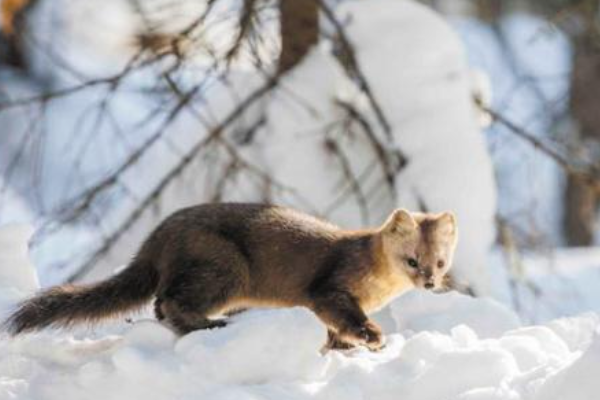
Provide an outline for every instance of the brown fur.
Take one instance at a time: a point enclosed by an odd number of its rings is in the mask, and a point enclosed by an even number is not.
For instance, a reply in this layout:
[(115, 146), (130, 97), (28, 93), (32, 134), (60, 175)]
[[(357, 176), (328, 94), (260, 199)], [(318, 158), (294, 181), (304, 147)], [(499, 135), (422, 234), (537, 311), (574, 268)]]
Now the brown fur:
[[(451, 214), (419, 214), (397, 209), (380, 228), (357, 231), (348, 231), (294, 210), (275, 206), (252, 204), (207, 204), (181, 210), (166, 219), (148, 238), (129, 267), (114, 277), (94, 285), (74, 287), (64, 286), (50, 289), (23, 303), (6, 323), (10, 332), (16, 334), (50, 326), (69, 326), (75, 323), (94, 321), (140, 307), (155, 294), (155, 315), (182, 334), (193, 330), (225, 326), (225, 320), (213, 317), (232, 314), (251, 307), (270, 306), (277, 307), (304, 306), (310, 308), (328, 326), (330, 334), (329, 347), (340, 348), (361, 344), (377, 350), (383, 344), (381, 331), (366, 315), (386, 305), (394, 296), (411, 287), (440, 286), (451, 263), (456, 240), (456, 222)], [(410, 259), (414, 259), (418, 267), (408, 265)]]

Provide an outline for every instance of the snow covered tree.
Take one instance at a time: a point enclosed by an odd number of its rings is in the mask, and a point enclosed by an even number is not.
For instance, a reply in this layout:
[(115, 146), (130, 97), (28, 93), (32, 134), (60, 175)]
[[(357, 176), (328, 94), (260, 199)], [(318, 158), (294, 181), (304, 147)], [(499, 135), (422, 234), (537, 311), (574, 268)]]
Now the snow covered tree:
[[(454, 210), (458, 215), (461, 233), (455, 276), (482, 294), (490, 291), (485, 266), (488, 248), (494, 239), (495, 193), (493, 175), (472, 97), (472, 81), (459, 40), (447, 23), (432, 11), (411, 1), (372, 0), (367, 14), (361, 2), (226, 0), (204, 2), (158, 0), (153, 2), (125, 1), (73, 3), (59, 0), (40, 3), (28, 17), (32, 19), (28, 56), (31, 76), (44, 77), (51, 87), (32, 87), (21, 79), (12, 79), (0, 108), (0, 118), (12, 132), (20, 132), (1, 150), (9, 161), (21, 153), (20, 163), (5, 162), (2, 168), (22, 177), (10, 183), (49, 220), (38, 249), (61, 246), (75, 236), (81, 243), (77, 253), (51, 263), (65, 266), (55, 270), (52, 280), (92, 278), (104, 275), (126, 259), (151, 227), (176, 208), (204, 201), (251, 200), (287, 204), (351, 227), (379, 224), (392, 208), (401, 207), (431, 211)], [(45, 136), (43, 176), (52, 176), (52, 183), (39, 175), (39, 142)], [(48, 24), (49, 16), (60, 23)]]
[[(570, 5), (576, 8), (574, 16), (577, 20), (579, 26), (571, 34), (573, 49), (573, 64), (571, 76), (570, 106), (571, 114), (576, 123), (576, 127), (573, 133), (576, 139), (582, 157), (587, 159), (596, 164), (600, 164), (600, 117), (596, 110), (600, 100), (600, 53), (598, 49), (600, 42), (598, 26), (598, 16), (600, 11), (597, 2), (588, 1)], [(581, 246), (588, 246), (594, 243), (594, 238), (598, 228), (596, 223), (600, 201), (600, 192), (580, 178), (571, 176), (567, 181), (565, 189), (565, 205), (564, 226), (566, 239), (570, 245)]]

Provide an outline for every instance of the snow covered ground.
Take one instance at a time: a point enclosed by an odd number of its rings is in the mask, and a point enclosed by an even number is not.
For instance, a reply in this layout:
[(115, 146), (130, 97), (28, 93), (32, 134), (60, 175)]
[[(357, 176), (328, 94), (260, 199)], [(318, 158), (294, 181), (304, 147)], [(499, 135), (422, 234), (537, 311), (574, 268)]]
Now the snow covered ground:
[[(49, 331), (13, 339), (0, 337), (0, 399), (39, 400), (184, 399), (244, 400), (275, 399), (371, 400), (394, 399), (412, 400), (432, 399), (490, 400), (494, 399), (587, 400), (600, 389), (600, 382), (595, 376), (600, 365), (600, 317), (595, 312), (552, 321), (543, 325), (523, 326), (513, 312), (493, 300), (471, 298), (455, 293), (437, 294), (421, 291), (412, 291), (398, 298), (391, 306), (393, 320), (386, 333), (387, 345), (381, 352), (372, 353), (364, 349), (322, 354), (320, 350), (326, 338), (325, 327), (306, 309), (257, 310), (239, 315), (228, 327), (210, 331), (197, 331), (179, 339), (152, 319), (138, 318), (133, 324), (122, 321), (71, 332)], [(0, 313), (5, 315), (17, 300), (29, 294), (38, 286), (34, 270), (27, 259), (26, 246), (29, 230), (25, 227), (11, 227), (0, 230)]]

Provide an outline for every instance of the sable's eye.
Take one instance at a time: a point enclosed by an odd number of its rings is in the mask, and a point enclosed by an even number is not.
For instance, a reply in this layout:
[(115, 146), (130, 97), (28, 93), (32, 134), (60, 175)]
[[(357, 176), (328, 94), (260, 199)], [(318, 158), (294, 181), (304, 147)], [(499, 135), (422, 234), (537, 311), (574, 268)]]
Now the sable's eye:
[(439, 260), (437, 264), (438, 268), (440, 268), (440, 269), (444, 267), (445, 265), (444, 261), (443, 260)]
[(413, 268), (418, 268), (418, 262), (413, 258), (409, 258), (408, 261), (408, 265)]

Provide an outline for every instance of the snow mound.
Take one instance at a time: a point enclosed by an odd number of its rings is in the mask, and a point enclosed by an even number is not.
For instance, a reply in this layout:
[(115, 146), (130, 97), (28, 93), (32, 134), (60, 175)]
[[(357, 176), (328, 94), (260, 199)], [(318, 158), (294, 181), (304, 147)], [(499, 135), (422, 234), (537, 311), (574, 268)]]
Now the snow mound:
[(600, 392), (600, 380), (598, 380), (596, 375), (600, 364), (600, 336), (596, 332), (592, 343), (585, 353), (580, 357), (574, 361), (570, 367), (557, 372), (554, 376), (551, 376), (538, 397), (539, 399), (550, 400), (570, 399), (571, 400), (583, 400), (590, 399), (592, 395)]
[(33, 233), (32, 227), (28, 225), (20, 225), (14, 224), (0, 228), (0, 312), (2, 305), (15, 300), (33, 292), (39, 288), (38, 278), (33, 265), (30, 263), (28, 253), (28, 242)]
[[(219, 330), (196, 332), (179, 339), (158, 323), (147, 321), (137, 323), (122, 336), (112, 336), (96, 339), (78, 339), (45, 333), (0, 341), (0, 398), (37, 399), (174, 399), (208, 398), (215, 399), (415, 399), (533, 399), (588, 398), (596, 384), (591, 374), (600, 366), (600, 342), (597, 337), (572, 349), (550, 325), (521, 328), (507, 332), (496, 339), (481, 339), (468, 325), (458, 325), (447, 334), (424, 330), (407, 338), (400, 333), (389, 334), (387, 347), (377, 354), (361, 349), (345, 352), (330, 352), (324, 355), (319, 352), (325, 338), (325, 329), (309, 311), (301, 309), (255, 311), (239, 317), (228, 327)], [(592, 330), (579, 333), (592, 336), (599, 319), (583, 316), (571, 321), (573, 326)], [(446, 301), (445, 296), (422, 297), (424, 307), (436, 309)], [(461, 322), (461, 313), (449, 308), (446, 318)], [(480, 315), (484, 316), (490, 307), (481, 301)], [(424, 328), (429, 322), (416, 316), (416, 323)], [(592, 327), (583, 322), (596, 321)]]
[(477, 299), (461, 295), (455, 291), (437, 295), (430, 292), (414, 290), (401, 297), (391, 305), (392, 313), (399, 329), (417, 332), (425, 330), (433, 330), (443, 333), (450, 333), (457, 325), (466, 325), (481, 337), (487, 338), (492, 337), (497, 337), (509, 330), (514, 329), (520, 326), (519, 319), (516, 314), (499, 303), (490, 299)]
[[(18, 193), (5, 183), (3, 177), (0, 175), (0, 225), (29, 222), (34, 219), (31, 211), (23, 198)], [(2, 162), (0, 162), (0, 171), (4, 172), (2, 166)], [(4, 153), (0, 149), (0, 154)]]
[(225, 382), (261, 383), (271, 380), (318, 379), (326, 365), (325, 359), (319, 356), (319, 345), (326, 342), (326, 329), (309, 310), (297, 308), (286, 310), (269, 310), (261, 312), (252, 312), (242, 316), (227, 329), (221, 329), (214, 331), (198, 331), (190, 334), (178, 341), (174, 351), (196, 366), (197, 373), (211, 380)]

